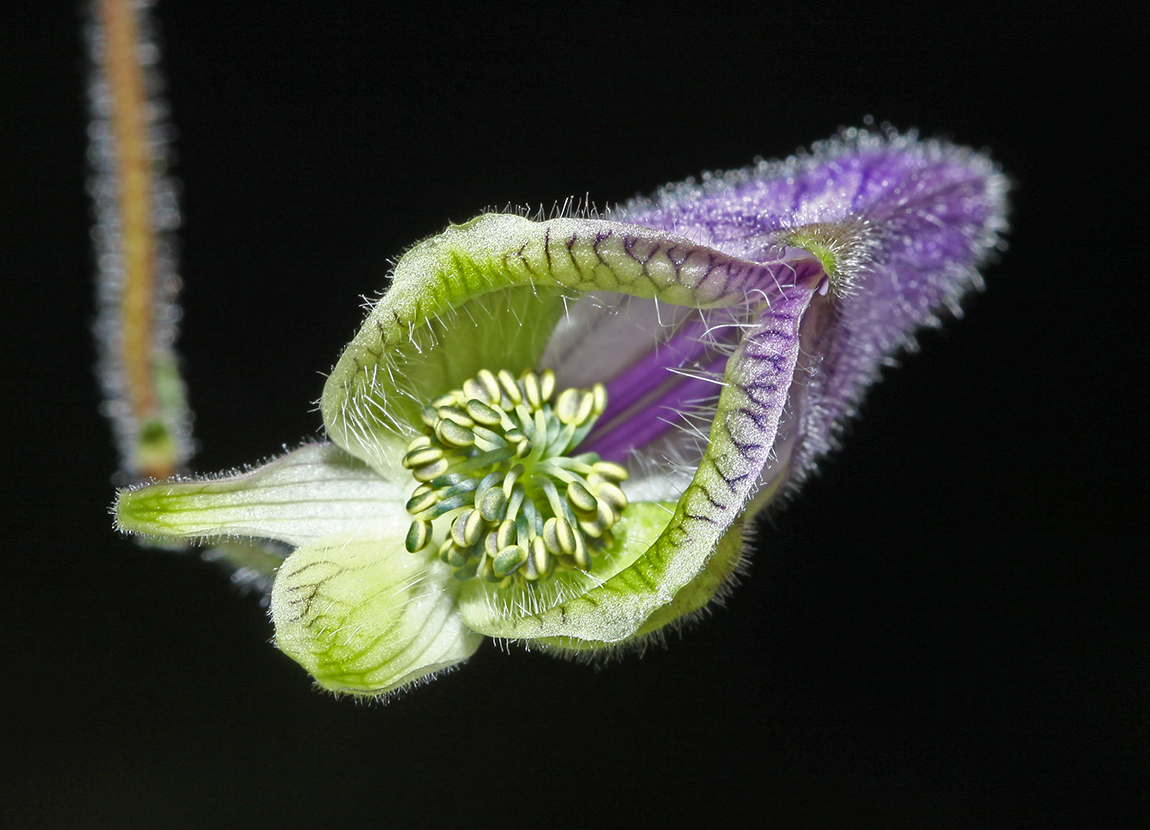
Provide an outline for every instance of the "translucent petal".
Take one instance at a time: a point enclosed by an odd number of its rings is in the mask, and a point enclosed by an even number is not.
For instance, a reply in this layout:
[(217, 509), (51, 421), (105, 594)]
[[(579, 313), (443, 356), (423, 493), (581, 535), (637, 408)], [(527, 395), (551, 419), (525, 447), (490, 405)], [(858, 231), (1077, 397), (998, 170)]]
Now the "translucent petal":
[(401, 489), (332, 444), (306, 445), (249, 472), (222, 478), (163, 482), (120, 492), (114, 509), (119, 529), (160, 538), (205, 539), (224, 537), (252, 537), (278, 540), (294, 546), (306, 544), (330, 534), (352, 529), (368, 520), (389, 517), (397, 527), (407, 528)]
[[(742, 335), (753, 323), (753, 316), (747, 308), (699, 309), (663, 303), (653, 298), (593, 292), (568, 305), (549, 341), (539, 364), (556, 372), (559, 386), (587, 387), (602, 381), (609, 391), (609, 409), (584, 447), (626, 467), (630, 474), (626, 492), (633, 501), (675, 501), (683, 494), (705, 449), (707, 434), (717, 406), (726, 360)], [(614, 429), (630, 418), (622, 431), (640, 435), (641, 452), (634, 452)], [(655, 430), (641, 425), (654, 423)]]
[(363, 695), (385, 695), (411, 683), (424, 680), (469, 658), (483, 639), (464, 625), (455, 606), (460, 583), (450, 577), (450, 569), (438, 561), (406, 552), (401, 532), (377, 522), (355, 533), (332, 536), (298, 550), (286, 560), (273, 586), (271, 606), (279, 648), (303, 666), (326, 690)]

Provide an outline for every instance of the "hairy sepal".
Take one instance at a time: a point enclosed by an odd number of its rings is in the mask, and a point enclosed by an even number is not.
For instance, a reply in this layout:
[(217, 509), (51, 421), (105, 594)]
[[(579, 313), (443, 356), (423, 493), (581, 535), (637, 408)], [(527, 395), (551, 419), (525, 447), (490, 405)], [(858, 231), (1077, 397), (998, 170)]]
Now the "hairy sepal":
[(484, 638), (467, 628), (456, 611), (456, 596), (459, 586), (443, 563), (404, 551), (402, 535), (378, 524), (366, 526), (357, 533), (327, 538), (293, 553), (280, 570), (272, 590), (271, 605), (278, 646), (313, 676), (319, 685), (333, 692), (384, 697), (462, 662), (473, 654)]
[(304, 545), (373, 516), (391, 515), (403, 524), (403, 493), (398, 485), (379, 476), (374, 470), (332, 444), (309, 444), (247, 472), (224, 477), (162, 482), (119, 491), (114, 509), (118, 529), (158, 539), (208, 540), (240, 537), (271, 539), (295, 546)]

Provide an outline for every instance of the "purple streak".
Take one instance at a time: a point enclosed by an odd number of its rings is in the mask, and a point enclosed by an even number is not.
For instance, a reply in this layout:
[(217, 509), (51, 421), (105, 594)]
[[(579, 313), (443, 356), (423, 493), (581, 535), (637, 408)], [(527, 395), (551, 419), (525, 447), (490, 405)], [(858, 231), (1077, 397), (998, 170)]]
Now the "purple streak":
[(701, 340), (707, 329), (705, 321), (697, 320), (682, 327), (667, 341), (657, 345), (643, 358), (607, 383), (608, 401), (607, 407), (600, 419), (600, 423), (606, 424), (654, 391), (667, 381), (666, 368), (687, 366), (702, 357), (709, 347)]
[(667, 366), (659, 367), (650, 373), (658, 383), (652, 384), (649, 393), (662, 386), (666, 386), (661, 395), (627, 417), (619, 420), (613, 425), (607, 421), (600, 421), (608, 425), (606, 429), (598, 430), (579, 446), (580, 451), (596, 452), (604, 459), (619, 462), (624, 461), (631, 450), (647, 446), (673, 428), (682, 428), (684, 411), (705, 401), (716, 400), (721, 390), (721, 381), (728, 357), (724, 356), (711, 362), (705, 371), (711, 378), (685, 376), (670, 372)]

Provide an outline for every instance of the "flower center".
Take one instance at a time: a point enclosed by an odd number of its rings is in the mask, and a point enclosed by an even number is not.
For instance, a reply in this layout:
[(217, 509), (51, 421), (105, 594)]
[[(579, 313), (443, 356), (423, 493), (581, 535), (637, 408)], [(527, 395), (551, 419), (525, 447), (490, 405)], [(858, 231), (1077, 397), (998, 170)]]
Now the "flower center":
[(457, 579), (478, 577), (507, 586), (514, 580), (529, 583), (548, 577), (558, 569), (589, 570), (594, 555), (613, 544), (610, 528), (619, 520), (628, 500), (618, 485), (629, 475), (621, 465), (601, 460), (597, 453), (569, 454), (584, 440), (608, 405), (606, 388), (600, 383), (588, 390), (569, 388), (555, 395), (556, 378), (550, 369), (538, 374), (528, 371), (516, 379), (510, 372), (482, 370), (459, 388), (437, 398), (421, 412), (426, 431), (410, 443), (402, 463), (420, 483), (405, 507), (414, 518), (406, 538), (406, 549), (414, 553), (431, 546), (434, 519), (451, 516), (450, 531), (439, 549), (439, 557), (454, 568)]

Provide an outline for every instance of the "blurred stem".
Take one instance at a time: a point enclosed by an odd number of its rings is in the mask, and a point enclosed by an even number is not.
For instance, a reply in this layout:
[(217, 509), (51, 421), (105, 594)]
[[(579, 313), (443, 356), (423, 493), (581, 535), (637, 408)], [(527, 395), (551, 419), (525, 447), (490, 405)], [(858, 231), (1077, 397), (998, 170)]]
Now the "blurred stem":
[(132, 409), (142, 421), (158, 415), (150, 356), (153, 336), (152, 313), (154, 302), (155, 236), (152, 224), (151, 155), (147, 144), (143, 71), (137, 59), (138, 38), (135, 14), (126, 0), (99, 0), (100, 19), (107, 36), (106, 68), (112, 95), (114, 132), (119, 151), (117, 175), (120, 183), (120, 209), (123, 235), (124, 279), (121, 306), (123, 329), (122, 356)]
[[(165, 479), (177, 473), (192, 455), (191, 420), (174, 345), (179, 310), (175, 302), (179, 286), (175, 265), (175, 247), (171, 232), (180, 222), (174, 184), (166, 175), (169, 124), (166, 105), (159, 94), (160, 78), (154, 66), (158, 55), (148, 11), (150, 0), (94, 0), (90, 43), (94, 69), (90, 90), (92, 113), (90, 156), (94, 174), (90, 186), (95, 204), (97, 273), (100, 312), (96, 327), (100, 359), (99, 372), (105, 396), (105, 410), (112, 423), (121, 457), (121, 477), (131, 482), (144, 478)], [(208, 549), (203, 557), (230, 569), (234, 584), (266, 595), (286, 551), (271, 543), (224, 541)]]
[[(97, 247), (102, 305), (101, 320), (97, 327), (101, 348), (101, 374), (108, 400), (106, 405), (120, 444), (122, 472), (129, 478), (170, 478), (190, 455), (190, 421), (171, 343), (174, 337), (176, 279), (170, 244), (161, 250), (159, 233), (177, 222), (172, 184), (163, 178), (166, 144), (163, 102), (156, 99), (158, 80), (150, 66), (155, 60), (156, 48), (150, 37), (145, 4), (134, 0), (96, 0), (93, 51), (96, 72), (93, 82), (93, 161), (97, 175), (93, 188), (98, 222)], [(156, 195), (163, 184), (170, 199), (169, 218), (161, 224)], [(163, 311), (164, 325), (158, 324), (157, 317)]]

